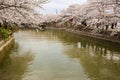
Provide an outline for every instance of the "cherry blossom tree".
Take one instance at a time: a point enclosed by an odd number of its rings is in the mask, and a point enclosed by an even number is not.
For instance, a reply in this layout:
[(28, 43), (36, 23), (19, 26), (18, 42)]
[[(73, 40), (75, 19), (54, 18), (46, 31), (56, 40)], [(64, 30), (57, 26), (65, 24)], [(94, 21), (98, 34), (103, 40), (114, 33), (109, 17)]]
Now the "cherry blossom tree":
[(48, 0), (0, 0), (0, 21), (3, 22), (1, 21), (5, 20), (9, 22), (13, 22), (18, 23), (25, 22), (38, 23), (38, 22), (40, 18), (41, 14), (40, 14), (36, 11), (38, 8), (42, 8), (42, 4), (46, 3)]
[[(107, 24), (110, 23), (110, 26), (112, 22), (115, 21), (120, 21), (120, 0), (88, 0), (88, 2), (86, 4), (82, 5), (78, 4), (74, 4), (70, 5), (67, 9), (64, 9), (63, 12), (62, 10), (60, 14), (50, 15), (52, 14), (48, 15), (50, 14), (45, 15), (45, 17), (44, 17), (42, 22), (49, 22), (47, 23), (56, 22), (63, 23), (63, 24), (67, 22), (68, 22), (73, 25), (71, 26), (73, 27), (79, 25), (81, 25), (81, 22), (85, 20), (85, 19), (87, 20), (87, 24), (89, 24), (86, 26), (91, 26), (95, 28), (96, 28), (97, 27), (97, 23), (103, 24), (99, 26), (103, 27), (102, 28), (106, 27)], [(94, 26), (95, 24), (95, 27)]]

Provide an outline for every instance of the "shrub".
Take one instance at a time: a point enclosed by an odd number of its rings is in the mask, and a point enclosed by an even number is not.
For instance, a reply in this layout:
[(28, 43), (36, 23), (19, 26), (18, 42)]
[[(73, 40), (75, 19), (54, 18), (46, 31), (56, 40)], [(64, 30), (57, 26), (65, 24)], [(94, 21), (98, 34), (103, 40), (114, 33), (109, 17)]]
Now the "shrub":
[(0, 35), (2, 39), (6, 39), (7, 38), (12, 34), (12, 31), (8, 29), (0, 28)]

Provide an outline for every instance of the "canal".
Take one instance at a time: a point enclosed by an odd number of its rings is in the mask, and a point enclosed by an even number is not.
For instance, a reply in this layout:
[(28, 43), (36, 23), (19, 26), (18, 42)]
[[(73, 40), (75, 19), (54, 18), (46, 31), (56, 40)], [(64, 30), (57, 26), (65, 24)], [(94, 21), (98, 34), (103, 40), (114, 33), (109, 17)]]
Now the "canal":
[(14, 46), (12, 49), (2, 62), (1, 64), (0, 62), (0, 80), (120, 80), (120, 45), (109, 42), (99, 40), (80, 36), (65, 32), (66, 31), (52, 30), (41, 31), (29, 30), (25, 30), (21, 31), (21, 30), (14, 34), (15, 42)]

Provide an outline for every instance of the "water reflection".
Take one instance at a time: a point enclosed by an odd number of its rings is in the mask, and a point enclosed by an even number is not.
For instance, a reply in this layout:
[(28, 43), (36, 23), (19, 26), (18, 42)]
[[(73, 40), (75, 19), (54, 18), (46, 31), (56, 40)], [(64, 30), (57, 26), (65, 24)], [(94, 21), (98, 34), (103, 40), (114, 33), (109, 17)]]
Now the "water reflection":
[(73, 48), (69, 48), (65, 53), (71, 58), (78, 59), (80, 64), (82, 64), (83, 67), (85, 72), (91, 79), (92, 80), (119, 80), (120, 78), (120, 52), (116, 51), (111, 51), (103, 47), (102, 47), (95, 45), (94, 46), (87, 44), (81, 43), (81, 48), (78, 47), (78, 45), (73, 45)]
[(104, 41), (94, 39), (86, 37), (78, 36), (73, 34), (67, 33), (64, 31), (51, 30), (41, 31), (28, 30), (26, 31), (20, 31), (16, 33), (15, 34), (15, 46), (10, 55), (8, 55), (3, 63), (1, 64), (0, 69), (0, 80), (119, 80), (120, 78), (120, 45), (115, 44)]
[(0, 80), (21, 80), (22, 79), (22, 75), (25, 73), (30, 62), (31, 61), (33, 60), (33, 53), (30, 51), (27, 52), (22, 55), (19, 55), (19, 50), (18, 52), (19, 48), (19, 44), (16, 43), (13, 50), (10, 52), (13, 54), (8, 54), (4, 60), (0, 65)]

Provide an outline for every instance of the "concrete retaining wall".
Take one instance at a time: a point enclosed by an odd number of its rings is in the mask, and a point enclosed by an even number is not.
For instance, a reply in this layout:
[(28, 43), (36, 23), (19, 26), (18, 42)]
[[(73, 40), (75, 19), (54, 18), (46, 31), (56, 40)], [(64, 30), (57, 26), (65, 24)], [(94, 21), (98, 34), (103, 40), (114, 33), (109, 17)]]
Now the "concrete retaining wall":
[(12, 37), (11, 37), (5, 41), (0, 47), (0, 64), (2, 61), (9, 52), (10, 54), (10, 51), (13, 46), (14, 42), (14, 38)]

